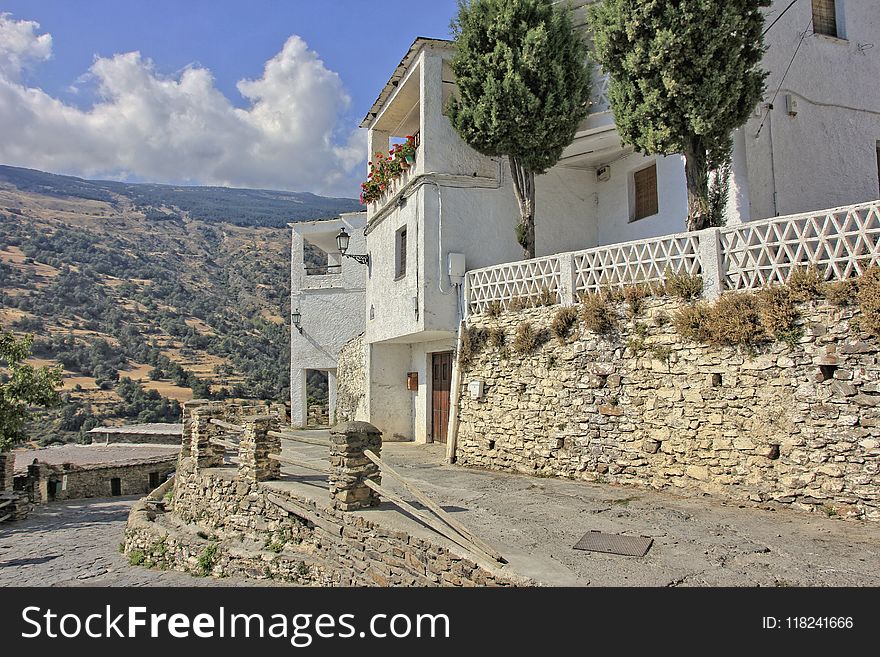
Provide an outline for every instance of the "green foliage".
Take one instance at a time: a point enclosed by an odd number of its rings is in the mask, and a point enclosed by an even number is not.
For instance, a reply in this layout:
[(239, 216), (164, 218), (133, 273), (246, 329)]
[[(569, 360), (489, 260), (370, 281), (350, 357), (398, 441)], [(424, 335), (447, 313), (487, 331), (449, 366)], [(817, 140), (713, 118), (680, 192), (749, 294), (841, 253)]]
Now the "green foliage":
[(709, 171), (721, 169), (729, 161), (732, 148), (731, 132), (745, 123), (762, 97), (766, 75), (759, 67), (764, 54), (763, 35), (764, 19), (760, 9), (770, 5), (770, 0), (678, 0), (672, 3), (653, 0), (605, 0), (589, 8), (588, 14), (594, 37), (596, 59), (611, 77), (608, 95), (621, 138), (645, 154), (684, 154), (686, 158), (689, 199), (688, 229), (694, 230), (706, 227), (710, 223), (709, 191)]
[(205, 547), (199, 555), (198, 560), (199, 574), (202, 576), (208, 576), (212, 571), (219, 555), (219, 547), (216, 542), (212, 542), (206, 547)]
[(7, 451), (26, 438), (24, 428), (29, 415), (29, 406), (41, 406), (46, 407), (58, 404), (60, 399), (57, 389), (61, 384), (61, 369), (56, 367), (33, 367), (24, 361), (31, 356), (32, 337), (19, 339), (11, 332), (0, 328), (0, 451)]
[(144, 564), (146, 560), (146, 555), (142, 550), (136, 549), (129, 552), (128, 557), (129, 564), (132, 566), (139, 566)]
[(572, 25), (568, 7), (541, 0), (460, 0), (458, 14), (452, 24), (457, 49), (452, 62), (458, 92), (449, 103), (449, 115), (453, 126), (465, 141), (482, 154), (495, 157), (508, 156), (514, 171), (514, 184), (522, 214), (516, 237), (529, 257), (534, 257), (534, 175), (542, 173), (557, 163), (564, 148), (572, 142), (578, 124), (587, 116), (591, 87), (591, 73), (586, 45)]

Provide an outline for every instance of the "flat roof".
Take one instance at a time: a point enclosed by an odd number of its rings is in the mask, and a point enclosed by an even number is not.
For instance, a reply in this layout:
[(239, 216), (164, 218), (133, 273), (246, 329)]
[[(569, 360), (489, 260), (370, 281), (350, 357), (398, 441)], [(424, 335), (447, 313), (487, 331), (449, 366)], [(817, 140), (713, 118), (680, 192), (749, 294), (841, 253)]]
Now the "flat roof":
[(95, 427), (87, 433), (114, 434), (139, 434), (162, 435), (173, 435), (177, 436), (182, 435), (183, 427), (183, 423), (148, 423), (136, 425), (110, 426)]
[(99, 445), (66, 444), (37, 449), (12, 451), (15, 457), (15, 473), (26, 473), (28, 467), (35, 460), (52, 465), (70, 464), (87, 468), (133, 465), (165, 461), (176, 457), (180, 449), (179, 445), (133, 444)]
[(447, 48), (453, 44), (453, 40), (422, 37), (417, 37), (399, 64), (360, 124), (359, 128), (367, 128), (382, 108), (408, 70), (419, 51), (426, 45), (435, 45)]

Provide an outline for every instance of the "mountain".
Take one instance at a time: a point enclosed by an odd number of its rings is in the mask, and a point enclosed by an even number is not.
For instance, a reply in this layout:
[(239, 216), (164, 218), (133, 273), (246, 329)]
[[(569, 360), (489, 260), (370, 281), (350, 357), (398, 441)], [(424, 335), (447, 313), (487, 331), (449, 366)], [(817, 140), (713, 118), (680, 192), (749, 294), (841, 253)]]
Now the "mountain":
[[(361, 209), (356, 200), (324, 198), (305, 193), (93, 181), (0, 165), (0, 327), (35, 335), (34, 364), (60, 364), (64, 369), (64, 406), (39, 415), (31, 433), (43, 443), (81, 438), (90, 427), (104, 423), (173, 421), (179, 417), (179, 402), (195, 397), (246, 397), (285, 401), (288, 396), (289, 238), (287, 222), (336, 216), (341, 212)], [(321, 377), (314, 377), (312, 386), (317, 402), (323, 394)]]
[(216, 187), (204, 187), (125, 183), (112, 181), (96, 181), (47, 173), (35, 170), (0, 165), (0, 186), (11, 186), (22, 192), (61, 198), (104, 202), (117, 207), (122, 203), (152, 219), (174, 221), (184, 217), (209, 223), (229, 223), (240, 226), (285, 227), (289, 222), (315, 220), (337, 216), (341, 213), (361, 211), (362, 207), (356, 199), (320, 197), (310, 193)]

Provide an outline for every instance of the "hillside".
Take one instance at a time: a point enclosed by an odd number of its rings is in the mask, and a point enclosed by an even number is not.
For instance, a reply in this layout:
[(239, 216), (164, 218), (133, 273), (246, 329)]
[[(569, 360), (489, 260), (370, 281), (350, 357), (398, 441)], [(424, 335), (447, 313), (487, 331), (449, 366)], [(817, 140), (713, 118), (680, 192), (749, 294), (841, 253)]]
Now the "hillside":
[(31, 433), (43, 442), (74, 439), (98, 423), (171, 421), (179, 418), (179, 402), (195, 397), (251, 397), (286, 401), (288, 395), (289, 233), (283, 226), (290, 220), (330, 216), (359, 207), (356, 201), (261, 191), (96, 182), (9, 167), (0, 167), (0, 326), (35, 336), (34, 362), (63, 365), (65, 406), (40, 416)]

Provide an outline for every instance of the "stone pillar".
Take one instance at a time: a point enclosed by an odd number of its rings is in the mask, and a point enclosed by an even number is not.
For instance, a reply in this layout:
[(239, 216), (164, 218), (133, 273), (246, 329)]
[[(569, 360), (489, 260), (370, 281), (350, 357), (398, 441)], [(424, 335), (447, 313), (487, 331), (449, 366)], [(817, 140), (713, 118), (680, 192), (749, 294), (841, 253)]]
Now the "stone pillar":
[(223, 447), (211, 444), (210, 439), (220, 433), (220, 428), (210, 423), (211, 419), (220, 419), (223, 414), (222, 406), (203, 400), (193, 400), (184, 404), (184, 415), (183, 447), (182, 454), (188, 452), (197, 468), (206, 468), (223, 466), (225, 450)]
[(242, 418), (241, 421), (245, 429), (241, 436), (239, 452), (239, 478), (250, 483), (275, 479), (279, 479), (281, 475), (280, 462), (269, 458), (269, 454), (281, 454), (281, 439), (277, 437), (270, 437), (267, 432), (280, 430), (278, 419), (275, 415), (257, 415)]
[(710, 301), (718, 298), (723, 291), (723, 282), (726, 275), (721, 249), (720, 234), (720, 228), (708, 228), (698, 232), (700, 258), (703, 283), (703, 298)]
[(34, 504), (47, 503), (49, 497), (48, 493), (49, 475), (50, 473), (48, 464), (43, 463), (36, 461), (28, 466), (28, 484), (30, 488), (30, 499)]
[(374, 426), (365, 422), (355, 421), (340, 424), (331, 429), (330, 442), (330, 459), (331, 473), (329, 477), (331, 501), (334, 507), (343, 511), (350, 511), (377, 506), (380, 502), (378, 495), (363, 483), (368, 478), (378, 484), (382, 481), (379, 468), (363, 454), (368, 449), (380, 457), (381, 443), (381, 432)]
[(15, 460), (15, 454), (11, 452), (0, 452), (0, 492), (13, 491), (14, 468)]

